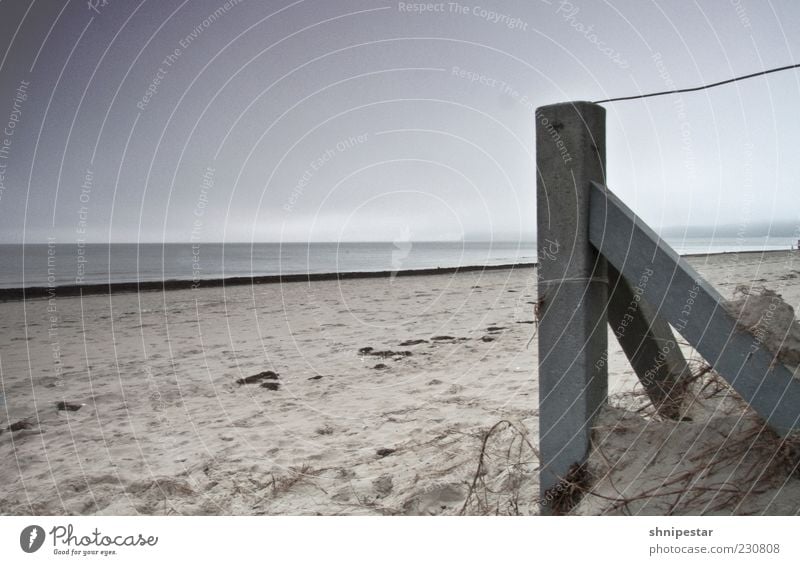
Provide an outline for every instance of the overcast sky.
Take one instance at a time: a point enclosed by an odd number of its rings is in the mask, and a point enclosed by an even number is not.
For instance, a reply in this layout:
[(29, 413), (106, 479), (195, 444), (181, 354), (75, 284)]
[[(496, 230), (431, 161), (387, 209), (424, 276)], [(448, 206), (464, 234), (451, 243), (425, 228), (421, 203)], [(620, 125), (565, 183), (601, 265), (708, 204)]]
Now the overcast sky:
[[(74, 241), (257, 241), (532, 238), (535, 233), (534, 109), (540, 105), (573, 100), (591, 100), (697, 85), (800, 61), (800, 3), (744, 0), (684, 1), (473, 1), (429, 5), (439, 11), (419, 13), (408, 3), (377, 0), (105, 1), (48, 1), (0, 0), (0, 193), (0, 232), (3, 242)], [(800, 72), (789, 71), (697, 93), (608, 104), (608, 185), (655, 228), (678, 225), (750, 225), (760, 222), (798, 222), (800, 187)]]

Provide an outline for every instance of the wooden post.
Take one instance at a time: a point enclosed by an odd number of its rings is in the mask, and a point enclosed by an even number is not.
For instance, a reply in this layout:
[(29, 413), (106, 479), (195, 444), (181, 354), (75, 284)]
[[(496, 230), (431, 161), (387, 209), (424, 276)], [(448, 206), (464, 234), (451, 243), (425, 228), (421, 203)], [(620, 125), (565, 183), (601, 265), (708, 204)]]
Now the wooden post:
[(590, 182), (602, 182), (605, 177), (605, 109), (589, 102), (573, 102), (542, 107), (536, 110), (538, 267), (539, 288), (538, 319), (540, 438), (540, 477), (541, 511), (544, 515), (567, 511), (574, 501), (565, 500), (566, 480), (580, 480), (590, 444), (592, 421), (607, 400), (607, 335), (606, 320), (607, 286), (605, 262), (589, 242)]

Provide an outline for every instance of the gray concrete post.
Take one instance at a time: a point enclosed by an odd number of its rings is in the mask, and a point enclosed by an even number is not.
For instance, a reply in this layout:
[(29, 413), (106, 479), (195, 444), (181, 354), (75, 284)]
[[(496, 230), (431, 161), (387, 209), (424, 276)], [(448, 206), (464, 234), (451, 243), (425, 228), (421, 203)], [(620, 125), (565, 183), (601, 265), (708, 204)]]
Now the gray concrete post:
[(540, 107), (536, 112), (538, 269), (539, 286), (538, 319), (540, 438), (540, 478), (541, 510), (543, 514), (559, 513), (570, 505), (563, 500), (566, 482), (579, 476), (590, 445), (592, 421), (607, 400), (607, 333), (606, 322), (607, 286), (605, 261), (589, 243), (589, 206), (591, 181), (602, 182), (605, 177), (605, 108), (586, 102), (573, 102)]

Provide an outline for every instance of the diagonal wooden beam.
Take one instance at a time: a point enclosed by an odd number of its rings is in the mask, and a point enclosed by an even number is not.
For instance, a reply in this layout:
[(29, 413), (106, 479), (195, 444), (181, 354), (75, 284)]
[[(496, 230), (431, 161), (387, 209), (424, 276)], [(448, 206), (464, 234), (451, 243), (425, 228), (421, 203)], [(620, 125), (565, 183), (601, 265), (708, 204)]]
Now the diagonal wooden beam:
[(645, 269), (637, 274), (636, 278), (626, 279), (612, 264), (608, 264), (609, 294), (608, 323), (656, 409), (664, 417), (676, 419), (680, 416), (683, 392), (683, 379), (689, 376), (689, 368), (671, 329), (652, 306), (641, 296), (654, 273), (649, 269)]
[(775, 431), (784, 435), (800, 427), (800, 383), (755, 336), (738, 326), (734, 317), (725, 309), (723, 297), (653, 231), (604, 186), (592, 181), (590, 202), (589, 239), (593, 246), (628, 280), (635, 280), (643, 270), (651, 270), (653, 274), (643, 291), (643, 297), (651, 304), (660, 304), (659, 314), (676, 329)]

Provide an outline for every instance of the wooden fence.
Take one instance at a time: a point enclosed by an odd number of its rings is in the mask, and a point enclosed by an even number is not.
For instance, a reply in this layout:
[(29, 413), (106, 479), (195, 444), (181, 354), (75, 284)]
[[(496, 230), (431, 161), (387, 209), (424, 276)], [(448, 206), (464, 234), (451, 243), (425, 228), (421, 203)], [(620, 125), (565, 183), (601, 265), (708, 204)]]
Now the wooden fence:
[(588, 101), (543, 106), (536, 111), (539, 325), (540, 490), (543, 514), (555, 512), (547, 502), (558, 498), (559, 492), (583, 472), (590, 445), (592, 422), (607, 400), (608, 323), (657, 410), (665, 417), (678, 417), (682, 379), (688, 375), (688, 367), (671, 329), (675, 328), (774, 430), (782, 435), (800, 427), (800, 382), (750, 333), (738, 326), (733, 316), (726, 310), (722, 296), (605, 186), (605, 109)]

